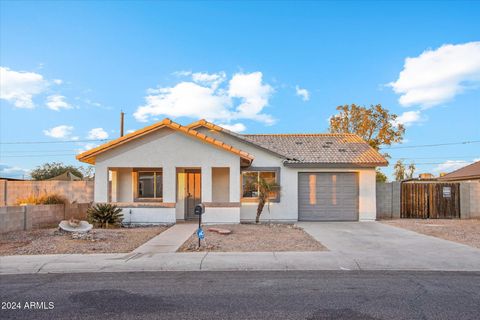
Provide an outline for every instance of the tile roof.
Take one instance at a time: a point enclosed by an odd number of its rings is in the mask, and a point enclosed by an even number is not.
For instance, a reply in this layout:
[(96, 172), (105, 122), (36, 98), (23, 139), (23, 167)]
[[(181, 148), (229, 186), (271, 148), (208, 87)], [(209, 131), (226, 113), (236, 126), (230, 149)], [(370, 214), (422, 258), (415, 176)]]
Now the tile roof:
[(286, 159), (285, 164), (293, 166), (303, 164), (340, 164), (379, 166), (385, 166), (389, 163), (377, 151), (372, 148), (361, 138), (354, 134), (262, 134), (239, 134), (228, 130), (224, 128), (202, 119), (186, 126), (195, 129), (202, 126), (212, 130), (221, 131), (254, 145), (274, 153)]
[(106, 143), (82, 153), (76, 156), (77, 160), (91, 164), (94, 164), (96, 155), (140, 137), (157, 130), (166, 127), (178, 131), (207, 143), (238, 155), (242, 158), (250, 162), (253, 161), (254, 157), (248, 153), (216, 139), (196, 131), (188, 127), (178, 124), (167, 118), (152, 125), (146, 127)]
[(294, 166), (300, 164), (339, 164), (362, 165), (384, 166), (388, 164), (384, 157), (371, 147), (362, 139), (358, 136), (354, 134), (262, 134), (258, 135), (252, 134), (245, 134), (241, 137), (251, 142), (282, 155), (286, 158), (285, 164)]
[(480, 178), (480, 161), (478, 161), (471, 164), (454, 171), (443, 176), (438, 179), (439, 180), (467, 180), (475, 178), (477, 179)]

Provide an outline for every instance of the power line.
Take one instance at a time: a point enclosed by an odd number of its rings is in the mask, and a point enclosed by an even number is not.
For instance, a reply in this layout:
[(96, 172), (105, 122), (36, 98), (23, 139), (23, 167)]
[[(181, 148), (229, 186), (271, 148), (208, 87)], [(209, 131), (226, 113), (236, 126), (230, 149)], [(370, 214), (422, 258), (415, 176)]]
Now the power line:
[(380, 149), (401, 149), (414, 148), (433, 147), (443, 146), (452, 145), (462, 145), (469, 144), (480, 143), (480, 140), (475, 140), (471, 141), (465, 141), (461, 142), (445, 143), (434, 144), (418, 145), (407, 146), (389, 147), (384, 147)]
[(49, 141), (27, 141), (7, 142), (0, 142), (0, 144), (8, 145), (21, 144), (49, 144), (68, 143), (88, 142), (104, 142), (109, 140), (107, 139), (88, 139), (86, 140), (69, 140)]

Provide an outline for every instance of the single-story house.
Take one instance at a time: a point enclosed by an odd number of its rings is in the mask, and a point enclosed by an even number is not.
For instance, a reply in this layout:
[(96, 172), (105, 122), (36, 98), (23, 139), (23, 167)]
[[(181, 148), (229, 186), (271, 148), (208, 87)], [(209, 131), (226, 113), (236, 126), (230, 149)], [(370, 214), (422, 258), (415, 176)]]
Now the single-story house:
[(471, 181), (480, 181), (480, 160), (471, 164), (458, 169), (454, 171), (444, 175), (438, 178), (438, 181), (444, 182), (448, 182)]
[(276, 221), (351, 221), (376, 219), (376, 166), (387, 166), (387, 161), (356, 134), (238, 134), (204, 120), (199, 121), (183, 126), (168, 119), (164, 120), (104, 144), (78, 155), (77, 159), (95, 166), (95, 184), (94, 201), (98, 203), (113, 203), (122, 208), (126, 222), (139, 223), (173, 223), (179, 220), (194, 219), (194, 206), (202, 202), (205, 206), (205, 213), (202, 218), (205, 223), (236, 223), (255, 220), (258, 191), (257, 182), (260, 178), (277, 182), (281, 190), (272, 193), (269, 206), (264, 209), (261, 220)]

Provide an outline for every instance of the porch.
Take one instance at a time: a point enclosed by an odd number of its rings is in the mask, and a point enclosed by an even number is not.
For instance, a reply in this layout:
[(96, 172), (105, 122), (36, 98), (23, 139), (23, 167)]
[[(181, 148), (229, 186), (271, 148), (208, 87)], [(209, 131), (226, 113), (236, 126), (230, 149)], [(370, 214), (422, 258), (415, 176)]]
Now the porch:
[(106, 190), (106, 202), (112, 203), (123, 209), (124, 223), (143, 224), (174, 223), (178, 221), (195, 220), (199, 217), (194, 215), (194, 207), (200, 203), (205, 203), (205, 213), (202, 217), (203, 223), (240, 223), (240, 167), (221, 167), (199, 166), (195, 167), (116, 167), (108, 168), (108, 185), (103, 186)]

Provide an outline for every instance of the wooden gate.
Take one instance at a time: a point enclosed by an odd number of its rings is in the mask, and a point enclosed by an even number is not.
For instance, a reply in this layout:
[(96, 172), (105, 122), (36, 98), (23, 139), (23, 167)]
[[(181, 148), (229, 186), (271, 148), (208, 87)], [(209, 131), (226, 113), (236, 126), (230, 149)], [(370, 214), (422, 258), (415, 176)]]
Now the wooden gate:
[(401, 188), (401, 218), (425, 218), (437, 219), (460, 218), (460, 183), (402, 183)]

